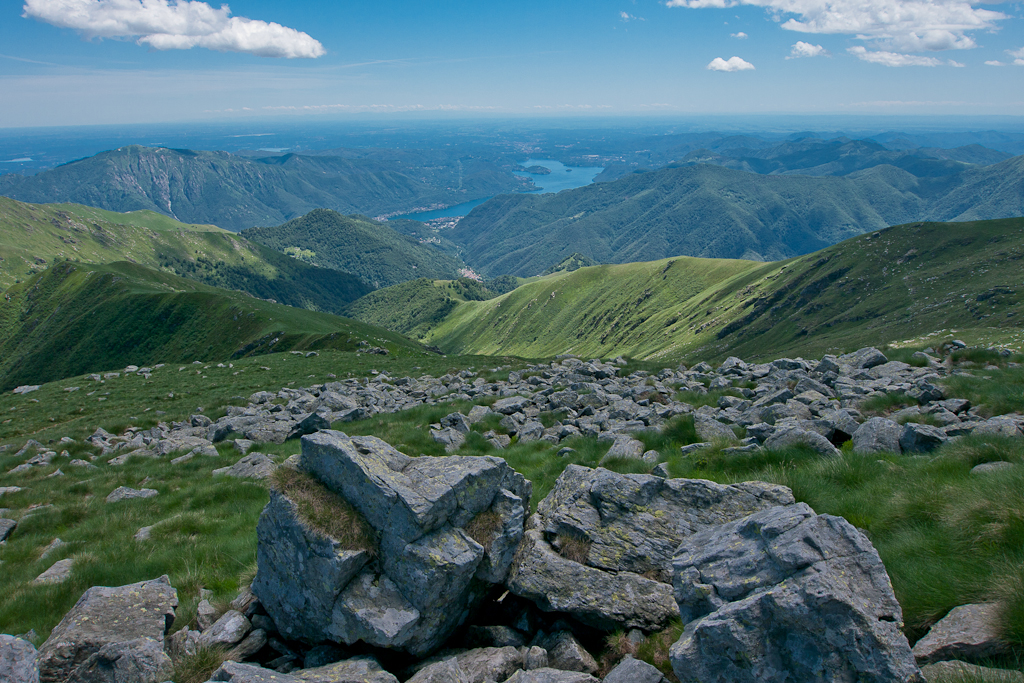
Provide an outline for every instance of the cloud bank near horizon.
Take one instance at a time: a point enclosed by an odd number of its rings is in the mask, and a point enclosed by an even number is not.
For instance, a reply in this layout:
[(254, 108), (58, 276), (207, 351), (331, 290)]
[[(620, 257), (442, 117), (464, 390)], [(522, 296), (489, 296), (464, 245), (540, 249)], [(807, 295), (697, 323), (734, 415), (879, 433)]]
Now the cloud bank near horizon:
[(327, 53), (322, 44), (304, 32), (275, 23), (232, 16), (228, 4), (215, 9), (205, 2), (164, 0), (25, 0), (22, 17), (38, 20), (58, 27), (76, 30), (87, 38), (136, 39), (137, 43), (147, 45), (157, 50), (204, 48), (225, 52), (240, 52), (264, 57), (285, 58), (317, 58)]

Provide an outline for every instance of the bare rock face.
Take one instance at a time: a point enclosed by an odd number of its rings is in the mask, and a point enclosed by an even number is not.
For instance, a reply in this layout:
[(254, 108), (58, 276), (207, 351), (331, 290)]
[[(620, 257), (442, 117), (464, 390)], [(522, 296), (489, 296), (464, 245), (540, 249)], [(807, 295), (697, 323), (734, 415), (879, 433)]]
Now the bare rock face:
[(285, 636), (310, 642), (329, 640), (350, 645), (358, 641), (422, 656), (437, 648), (468, 615), (490, 584), (503, 582), (522, 535), (531, 492), (531, 484), (498, 457), (408, 457), (376, 437), (350, 437), (340, 432), (326, 430), (303, 438), (299, 468), (348, 502), (362, 516), (378, 538), (375, 549), (346, 549), (345, 544), (309, 527), (302, 521), (297, 505), (283, 493), (275, 491), (258, 524), (258, 571), (253, 590)]
[(162, 683), (170, 677), (173, 666), (170, 657), (164, 652), (163, 643), (147, 638), (142, 638), (131, 641), (107, 644), (102, 647), (74, 671), (67, 683)]
[(691, 536), (682, 543), (674, 561), (674, 589), (686, 630), (670, 652), (673, 669), (682, 683), (729, 680), (738, 683), (790, 683), (834, 681), (919, 683), (923, 681), (902, 631), (902, 613), (880, 558), (865, 536), (839, 516), (819, 515), (803, 503), (769, 509)]
[(174, 618), (177, 605), (177, 593), (164, 575), (158, 579), (113, 588), (95, 587), (88, 589), (52, 632), (39, 651), (40, 679), (43, 683), (63, 683), (84, 663), (108, 645), (129, 643), (143, 638), (162, 643)]
[(550, 493), (540, 504), (515, 561), (507, 585), (513, 593), (533, 601), (545, 611), (568, 612), (581, 621), (599, 629), (636, 628), (649, 631), (661, 627), (679, 614), (669, 585), (673, 554), (682, 540), (699, 531), (758, 511), (793, 502), (792, 493), (785, 487), (755, 482), (725, 486), (702, 480), (667, 479), (651, 475), (619, 474), (607, 470), (571, 465), (561, 475)]
[(1007, 645), (998, 635), (998, 605), (994, 603), (981, 603), (959, 606), (950, 611), (947, 615), (933, 626), (928, 633), (915, 644), (912, 652), (920, 665), (947, 660), (981, 660), (1004, 654), (1008, 649)]
[(36, 648), (29, 642), (9, 635), (0, 634), (0, 679), (6, 683), (39, 683), (39, 676)]

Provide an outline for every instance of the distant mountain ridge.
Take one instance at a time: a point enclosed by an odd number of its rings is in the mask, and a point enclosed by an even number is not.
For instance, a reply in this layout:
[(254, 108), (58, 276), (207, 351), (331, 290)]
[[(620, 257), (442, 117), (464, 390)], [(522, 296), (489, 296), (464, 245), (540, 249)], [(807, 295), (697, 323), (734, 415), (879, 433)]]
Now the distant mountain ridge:
[(1024, 155), (989, 166), (963, 166), (953, 175), (921, 177), (886, 163), (843, 176), (765, 175), (703, 164), (630, 174), (614, 182), (600, 183), (551, 195), (501, 195), (475, 208), (448, 236), (464, 249), (463, 259), (489, 278), (503, 273), (530, 278), (574, 252), (600, 263), (622, 263), (654, 260), (674, 256), (779, 260), (812, 252), (861, 233), (919, 220), (959, 221), (1024, 216)]
[(131, 145), (87, 157), (29, 177), (13, 174), (0, 175), (0, 195), (35, 203), (72, 202), (117, 211), (152, 210), (189, 223), (209, 223), (234, 231), (256, 226), (277, 225), (317, 208), (329, 208), (345, 213), (377, 215), (405, 212), (438, 204), (449, 205), (532, 187), (531, 182), (484, 158), (451, 159), (439, 153), (410, 155), (397, 159), (356, 158), (318, 154), (306, 156), (295, 154), (254, 158), (221, 152), (179, 150)]

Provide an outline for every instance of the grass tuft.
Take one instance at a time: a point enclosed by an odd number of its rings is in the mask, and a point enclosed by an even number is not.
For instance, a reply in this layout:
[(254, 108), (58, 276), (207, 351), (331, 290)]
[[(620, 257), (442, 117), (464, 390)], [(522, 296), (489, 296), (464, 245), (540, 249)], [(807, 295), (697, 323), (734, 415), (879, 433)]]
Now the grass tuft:
[(224, 648), (201, 645), (197, 647), (195, 654), (186, 654), (173, 661), (172, 682), (177, 683), (203, 683), (209, 680), (213, 673), (226, 661), (227, 652)]
[(559, 534), (554, 544), (557, 548), (560, 555), (564, 558), (582, 564), (586, 564), (589, 558), (589, 554), (593, 543), (588, 539), (571, 535)]
[(487, 510), (478, 514), (464, 529), (465, 533), (487, 550), (489, 550), (498, 533), (502, 527), (502, 521), (500, 516), (495, 512), (491, 510)]
[(339, 542), (343, 548), (350, 550), (364, 550), (376, 555), (377, 541), (374, 531), (359, 512), (340, 496), (309, 475), (286, 467), (279, 467), (272, 476), (273, 486), (297, 505), (300, 519), (312, 529)]

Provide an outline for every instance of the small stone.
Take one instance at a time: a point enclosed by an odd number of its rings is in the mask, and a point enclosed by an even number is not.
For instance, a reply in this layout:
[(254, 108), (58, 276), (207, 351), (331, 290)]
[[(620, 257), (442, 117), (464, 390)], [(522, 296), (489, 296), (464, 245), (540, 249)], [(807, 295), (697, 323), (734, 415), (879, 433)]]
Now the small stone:
[(134, 540), (138, 542), (142, 542), (146, 541), (150, 539), (153, 526), (147, 526), (139, 529), (134, 536)]
[(6, 519), (0, 518), (0, 542), (3, 542), (7, 540), (13, 532), (17, 526), (17, 521), (10, 519)]
[(998, 605), (994, 603), (979, 603), (956, 607), (932, 627), (928, 633), (915, 644), (913, 653), (918, 663), (923, 664), (952, 659), (971, 660), (985, 659), (1000, 655), (1007, 651), (1007, 644), (998, 636)]
[(251, 629), (251, 624), (245, 616), (236, 610), (229, 610), (212, 624), (209, 629), (204, 631), (201, 639), (204, 644), (213, 645), (232, 646), (242, 641)]
[(70, 577), (71, 572), (74, 562), (74, 558), (67, 558), (56, 562), (48, 569), (33, 580), (33, 584), (57, 584), (62, 583)]
[(994, 461), (996, 462), (983, 463), (973, 467), (970, 471), (971, 474), (983, 474), (1008, 470), (1008, 469), (1012, 469), (1016, 466), (1012, 463), (1004, 461)]
[(123, 500), (146, 499), (157, 496), (159, 492), (153, 489), (145, 489), (137, 490), (129, 487), (121, 486), (116, 489), (109, 494), (106, 499), (106, 503), (115, 503)]

